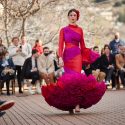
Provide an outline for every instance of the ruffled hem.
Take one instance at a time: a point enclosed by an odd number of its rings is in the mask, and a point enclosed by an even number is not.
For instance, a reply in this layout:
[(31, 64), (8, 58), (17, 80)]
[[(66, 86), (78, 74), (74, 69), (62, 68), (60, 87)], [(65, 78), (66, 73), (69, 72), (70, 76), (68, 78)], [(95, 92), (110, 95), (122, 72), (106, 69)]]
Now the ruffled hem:
[(49, 105), (57, 108), (63, 110), (67, 111), (75, 108), (75, 106), (79, 104), (81, 108), (88, 108), (97, 103), (101, 99), (104, 94), (106, 90), (106, 87), (104, 83), (99, 83), (95, 80), (94, 76), (90, 75), (87, 77), (86, 75), (77, 73), (79, 74), (65, 74), (61, 77), (58, 80), (56, 84), (51, 84), (46, 86), (42, 86), (42, 94), (44, 97), (46, 101)]
[(85, 48), (83, 53), (82, 56), (82, 61), (83, 65), (86, 65), (91, 64), (97, 60), (100, 56), (99, 54), (95, 52), (88, 48)]

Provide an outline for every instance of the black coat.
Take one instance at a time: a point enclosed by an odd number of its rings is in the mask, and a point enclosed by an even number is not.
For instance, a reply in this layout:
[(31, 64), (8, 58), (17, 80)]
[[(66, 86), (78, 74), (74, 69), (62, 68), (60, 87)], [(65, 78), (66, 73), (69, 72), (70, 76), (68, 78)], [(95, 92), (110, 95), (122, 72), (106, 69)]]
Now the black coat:
[[(32, 68), (32, 57), (30, 57), (26, 59), (23, 66), (22, 71), (21, 79), (23, 79), (26, 75), (27, 77), (27, 73), (28, 74), (31, 72)], [(38, 68), (37, 64), (37, 60), (35, 61), (36, 63), (36, 68)]]
[(111, 53), (109, 56), (109, 61), (106, 55), (104, 53), (98, 60), (97, 65), (100, 70), (106, 73), (107, 73), (108, 69), (109, 64), (110, 65), (114, 65), (113, 66), (115, 65), (115, 60), (113, 55)]

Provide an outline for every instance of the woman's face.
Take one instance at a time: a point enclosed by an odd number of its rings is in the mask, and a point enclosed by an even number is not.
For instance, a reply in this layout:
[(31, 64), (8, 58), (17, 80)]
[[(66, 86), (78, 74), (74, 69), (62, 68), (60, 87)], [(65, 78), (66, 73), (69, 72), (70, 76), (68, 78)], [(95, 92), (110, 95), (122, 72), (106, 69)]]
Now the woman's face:
[(40, 43), (38, 42), (35, 43), (37, 44), (35, 45), (40, 46)]
[(106, 54), (110, 54), (110, 50), (107, 46), (104, 51), (105, 53)]
[(77, 19), (77, 14), (76, 13), (72, 11), (69, 15), (68, 18), (70, 23), (76, 23)]
[(26, 37), (24, 36), (21, 38), (22, 42), (21, 40), (22, 44), (24, 44), (26, 43)]

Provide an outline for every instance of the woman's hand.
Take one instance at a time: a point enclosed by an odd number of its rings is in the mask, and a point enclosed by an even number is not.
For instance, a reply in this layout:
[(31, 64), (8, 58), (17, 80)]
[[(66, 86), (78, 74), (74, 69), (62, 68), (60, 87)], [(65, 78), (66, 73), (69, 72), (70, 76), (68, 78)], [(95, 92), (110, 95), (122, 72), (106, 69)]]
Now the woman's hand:
[(60, 57), (59, 60), (59, 67), (63, 67), (64, 65), (64, 63), (62, 57)]

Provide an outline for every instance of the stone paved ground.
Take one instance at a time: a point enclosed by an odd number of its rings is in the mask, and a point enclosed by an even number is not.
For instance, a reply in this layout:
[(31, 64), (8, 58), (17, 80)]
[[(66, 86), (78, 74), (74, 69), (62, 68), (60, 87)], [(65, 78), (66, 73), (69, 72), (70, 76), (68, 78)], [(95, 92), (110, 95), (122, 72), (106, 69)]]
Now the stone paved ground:
[(16, 103), (14, 107), (7, 111), (6, 110), (6, 114), (2, 117), (0, 117), (0, 125), (125, 125), (125, 90), (120, 90), (116, 91), (107, 91), (106, 93), (100, 102), (94, 106), (88, 109), (83, 109), (82, 108), (81, 113), (73, 115), (69, 115), (68, 112), (61, 111), (49, 106), (44, 100), (42, 96), (40, 95), (25, 96), (23, 97), (11, 96), (9, 97), (4, 95), (0, 96), (0, 99), (3, 100), (11, 100), (11, 99), (15, 100)]

